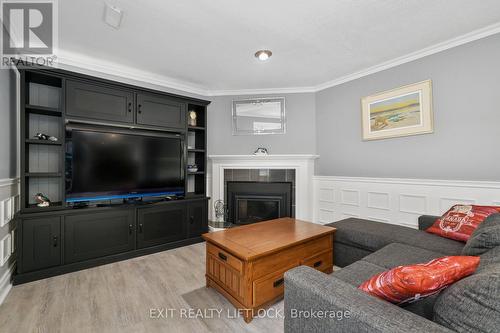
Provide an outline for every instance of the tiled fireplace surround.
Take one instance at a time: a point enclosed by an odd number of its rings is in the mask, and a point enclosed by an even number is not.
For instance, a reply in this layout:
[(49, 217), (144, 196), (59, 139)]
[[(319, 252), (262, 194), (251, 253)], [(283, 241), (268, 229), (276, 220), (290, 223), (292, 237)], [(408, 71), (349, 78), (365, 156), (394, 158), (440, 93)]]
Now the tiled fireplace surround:
[(292, 182), (292, 210), (296, 218), (307, 220), (312, 220), (313, 191), (312, 180), (314, 172), (314, 164), (319, 155), (291, 154), (289, 155), (267, 155), (263, 156), (247, 155), (209, 155), (210, 160), (207, 180), (208, 184), (208, 193), (211, 198), (210, 211), (211, 220), (215, 220), (215, 216), (213, 210), (213, 203), (219, 199), (226, 202), (227, 184), (228, 181), (284, 182)]

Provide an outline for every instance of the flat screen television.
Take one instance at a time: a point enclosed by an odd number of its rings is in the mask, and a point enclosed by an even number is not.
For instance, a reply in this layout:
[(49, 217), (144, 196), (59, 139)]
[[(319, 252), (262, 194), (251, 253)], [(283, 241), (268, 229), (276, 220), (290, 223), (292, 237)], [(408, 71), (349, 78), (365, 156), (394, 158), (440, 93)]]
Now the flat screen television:
[(184, 165), (183, 138), (177, 135), (146, 135), (142, 132), (134, 133), (73, 128), (68, 130), (66, 136), (66, 164), (65, 168), (66, 186), (66, 203), (90, 201), (165, 196), (184, 196)]

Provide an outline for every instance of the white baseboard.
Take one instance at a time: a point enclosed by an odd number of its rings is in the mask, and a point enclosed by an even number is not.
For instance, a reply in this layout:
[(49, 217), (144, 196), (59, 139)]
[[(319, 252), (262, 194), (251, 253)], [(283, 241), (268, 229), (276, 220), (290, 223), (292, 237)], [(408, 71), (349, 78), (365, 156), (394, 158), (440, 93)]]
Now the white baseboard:
[(0, 305), (2, 304), (10, 291), (12, 287), (11, 278), (12, 275), (14, 271), (14, 267), (15, 265), (16, 264), (12, 263), (7, 270), (0, 279)]
[(456, 203), (463, 203), (485, 205), (500, 205), (500, 182), (466, 181), (435, 180), (423, 179), (403, 179), (325, 176), (313, 176), (314, 195), (314, 214), (313, 221), (322, 224), (333, 222), (350, 217), (356, 217), (417, 228), (418, 224), (418, 217), (423, 214), (440, 215)]

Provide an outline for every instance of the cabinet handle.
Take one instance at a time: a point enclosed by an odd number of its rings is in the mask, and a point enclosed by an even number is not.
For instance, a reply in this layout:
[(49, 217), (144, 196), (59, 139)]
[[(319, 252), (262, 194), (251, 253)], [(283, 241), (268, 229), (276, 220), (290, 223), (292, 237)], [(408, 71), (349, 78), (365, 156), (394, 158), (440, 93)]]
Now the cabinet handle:
[(131, 235), (133, 231), (133, 226), (131, 223), (129, 226), (129, 234)]
[(219, 258), (225, 261), (227, 260), (227, 256), (220, 252), (218, 254)]
[(194, 222), (194, 216), (190, 216), (190, 220), (189, 218), (190, 222), (190, 224), (193, 224)]
[(57, 247), (58, 245), (58, 238), (59, 237), (55, 236), (53, 238), (53, 247)]
[(323, 261), (318, 261), (313, 264), (313, 265), (315, 268), (321, 266), (322, 262)]
[(132, 104), (130, 101), (128, 104), (128, 112), (131, 112), (132, 111), (132, 107), (131, 109), (132, 106)]
[(143, 225), (141, 222), (139, 225), (139, 233), (142, 233), (143, 231)]
[(138, 113), (141, 114), (142, 112), (141, 107), (142, 109), (142, 105), (140, 104), (138, 104)]
[(281, 278), (279, 279), (275, 281), (274, 280), (273, 287), (276, 288), (280, 286), (284, 283), (284, 278)]

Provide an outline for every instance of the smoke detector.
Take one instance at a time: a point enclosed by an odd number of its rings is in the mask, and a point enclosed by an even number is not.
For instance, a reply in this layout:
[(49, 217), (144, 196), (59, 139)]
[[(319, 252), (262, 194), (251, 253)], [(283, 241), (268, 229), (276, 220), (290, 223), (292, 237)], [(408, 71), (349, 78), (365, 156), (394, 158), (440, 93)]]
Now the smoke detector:
[(105, 23), (114, 28), (117, 29), (119, 28), (122, 20), (123, 15), (123, 11), (120, 9), (114, 6), (107, 4), (105, 4), (104, 14), (103, 18)]

